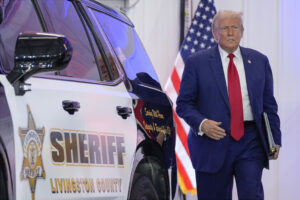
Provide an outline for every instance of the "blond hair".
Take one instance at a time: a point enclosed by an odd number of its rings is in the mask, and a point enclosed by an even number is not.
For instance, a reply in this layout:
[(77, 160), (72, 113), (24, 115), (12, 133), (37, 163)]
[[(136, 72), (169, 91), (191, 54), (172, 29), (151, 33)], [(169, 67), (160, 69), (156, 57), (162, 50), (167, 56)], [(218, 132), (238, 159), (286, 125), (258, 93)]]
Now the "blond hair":
[(227, 10), (221, 10), (217, 12), (217, 13), (214, 17), (212, 23), (212, 29), (213, 31), (217, 28), (219, 20), (223, 18), (236, 18), (240, 19), (241, 23), (242, 30), (243, 28), (243, 22), (242, 17), (243, 13), (242, 12), (238, 12)]

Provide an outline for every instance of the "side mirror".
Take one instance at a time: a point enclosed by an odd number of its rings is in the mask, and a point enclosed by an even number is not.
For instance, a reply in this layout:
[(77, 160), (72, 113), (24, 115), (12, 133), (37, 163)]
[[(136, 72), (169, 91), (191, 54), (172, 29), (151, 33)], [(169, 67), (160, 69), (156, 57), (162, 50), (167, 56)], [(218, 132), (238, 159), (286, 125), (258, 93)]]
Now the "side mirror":
[(70, 42), (65, 36), (61, 35), (46, 33), (21, 33), (17, 39), (15, 51), (15, 56), (14, 60), (15, 64), (13, 69), (7, 76), (8, 81), (14, 86), (16, 95), (21, 95), (25, 94), (26, 90), (24, 89), (26, 84), (24, 83), (26, 79), (33, 75), (41, 72), (45, 72), (58, 71), (64, 69), (67, 65), (71, 59), (72, 55), (72, 47)]

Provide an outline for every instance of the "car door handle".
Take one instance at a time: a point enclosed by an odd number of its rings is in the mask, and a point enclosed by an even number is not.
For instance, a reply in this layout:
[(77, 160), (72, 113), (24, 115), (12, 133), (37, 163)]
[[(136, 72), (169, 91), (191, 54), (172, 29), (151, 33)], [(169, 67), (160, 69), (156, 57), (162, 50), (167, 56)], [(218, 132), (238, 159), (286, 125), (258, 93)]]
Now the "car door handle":
[(71, 115), (72, 115), (79, 110), (80, 106), (80, 103), (76, 101), (66, 100), (65, 99), (62, 103), (63, 109), (69, 113)]
[(128, 117), (132, 114), (132, 109), (130, 107), (126, 107), (118, 106), (116, 107), (118, 114), (119, 115), (124, 119), (126, 119)]

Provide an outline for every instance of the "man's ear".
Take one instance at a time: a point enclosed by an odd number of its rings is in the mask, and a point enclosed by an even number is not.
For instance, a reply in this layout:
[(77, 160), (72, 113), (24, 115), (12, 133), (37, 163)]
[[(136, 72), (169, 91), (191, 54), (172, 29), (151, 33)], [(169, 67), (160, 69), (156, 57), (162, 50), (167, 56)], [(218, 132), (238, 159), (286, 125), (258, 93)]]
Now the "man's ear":
[(242, 24), (241, 26), (241, 37), (242, 39), (244, 32), (244, 28)]

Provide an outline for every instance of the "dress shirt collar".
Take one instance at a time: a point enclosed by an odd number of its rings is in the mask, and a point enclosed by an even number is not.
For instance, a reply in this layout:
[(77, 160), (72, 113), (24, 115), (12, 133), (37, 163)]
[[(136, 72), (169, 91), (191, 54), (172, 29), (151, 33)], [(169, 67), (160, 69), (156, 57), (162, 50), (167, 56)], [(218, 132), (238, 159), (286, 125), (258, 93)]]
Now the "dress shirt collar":
[[(223, 60), (227, 58), (228, 54), (225, 50), (220, 47), (220, 45), (218, 45), (219, 50), (221, 58), (221, 60)], [(240, 52), (240, 47), (238, 47), (233, 53), (235, 57), (235, 58), (240, 59), (242, 59), (241, 50)]]

